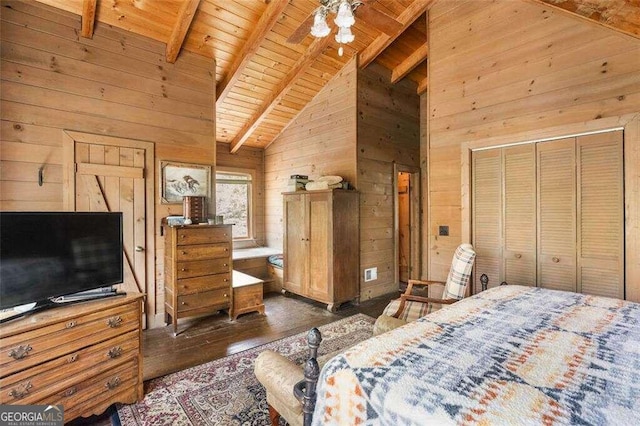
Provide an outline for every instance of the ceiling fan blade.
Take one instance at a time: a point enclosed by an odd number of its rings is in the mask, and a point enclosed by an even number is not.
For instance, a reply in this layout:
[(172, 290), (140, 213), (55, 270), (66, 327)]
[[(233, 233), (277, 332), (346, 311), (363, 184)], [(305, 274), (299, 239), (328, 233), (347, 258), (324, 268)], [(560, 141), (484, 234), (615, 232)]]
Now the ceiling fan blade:
[(310, 14), (291, 35), (286, 41), (288, 43), (297, 44), (301, 42), (306, 36), (310, 34), (310, 31), (314, 21), (315, 10), (314, 13)]
[(387, 35), (395, 35), (403, 29), (403, 25), (395, 19), (384, 13), (372, 7), (373, 2), (367, 2), (358, 7), (355, 11), (356, 19), (361, 19)]

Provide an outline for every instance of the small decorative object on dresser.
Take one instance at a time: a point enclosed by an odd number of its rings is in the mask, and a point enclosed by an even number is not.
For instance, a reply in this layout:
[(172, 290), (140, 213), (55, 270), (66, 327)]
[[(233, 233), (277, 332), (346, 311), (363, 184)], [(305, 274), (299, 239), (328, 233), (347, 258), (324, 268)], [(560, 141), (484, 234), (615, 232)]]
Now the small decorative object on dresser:
[(232, 234), (231, 225), (209, 225), (205, 223), (198, 225), (169, 226), (165, 234), (165, 257), (164, 261), (165, 279), (165, 322), (173, 324), (174, 336), (177, 335), (177, 321), (181, 318), (211, 313), (221, 310), (230, 310), (232, 301)]
[(64, 423), (77, 418), (101, 413), (113, 403), (133, 403), (143, 399), (141, 327), (143, 295), (138, 293), (120, 297), (80, 303), (35, 313), (28, 317), (12, 321), (0, 326), (0, 404), (39, 405), (64, 405)]

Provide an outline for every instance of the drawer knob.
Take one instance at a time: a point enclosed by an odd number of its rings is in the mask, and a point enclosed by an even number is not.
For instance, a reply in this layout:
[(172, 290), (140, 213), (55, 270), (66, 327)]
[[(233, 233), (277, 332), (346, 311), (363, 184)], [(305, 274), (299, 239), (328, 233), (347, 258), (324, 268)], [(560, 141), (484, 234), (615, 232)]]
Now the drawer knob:
[(561, 260), (557, 257), (553, 257), (552, 260), (554, 263), (559, 263), (560, 261)]
[(224, 251), (227, 252), (230, 250), (227, 248), (225, 248)]
[(228, 279), (224, 278), (223, 281), (224, 282), (228, 282)]
[(110, 390), (112, 390), (119, 386), (121, 382), (121, 378), (120, 380), (119, 376), (115, 376), (106, 382), (105, 387)]
[(188, 253), (185, 251), (181, 251), (182, 256), (183, 255), (186, 255)]
[(185, 235), (181, 235), (181, 239), (184, 239), (186, 236)]
[(78, 323), (74, 320), (73, 320), (71, 321), (70, 321), (65, 324), (65, 328), (68, 329), (75, 327), (77, 324)]
[(75, 386), (68, 389), (61, 393), (61, 396), (64, 397), (69, 397), (73, 395), (77, 392), (77, 386), (76, 388)]
[(19, 345), (18, 347), (14, 348), (9, 351), (8, 355), (14, 359), (17, 360), (25, 358), (32, 349), (31, 345), (26, 344), (28, 345)]
[(108, 354), (109, 358), (114, 359), (122, 355), (123, 351), (121, 347), (119, 346), (117, 346), (110, 349), (107, 354)]
[(121, 326), (123, 321), (121, 317), (119, 316), (115, 316), (108, 319), (107, 323), (110, 328), (117, 328)]
[(183, 301), (182, 303), (181, 301), (181, 305), (183, 306), (186, 306), (187, 304), (187, 303)]
[(143, 252), (144, 250), (145, 249), (141, 246), (136, 246), (135, 249), (136, 252)]
[(75, 362), (78, 358), (78, 354), (71, 354), (67, 359), (67, 363), (70, 363), (68, 364)]
[(522, 256), (519, 252), (518, 254), (515, 254), (515, 258), (518, 259), (522, 258)]
[(181, 271), (184, 272), (186, 271), (186, 268), (181, 268)]
[(228, 294), (223, 294), (223, 297), (227, 298), (228, 296)]
[(17, 388), (13, 389), (9, 392), (9, 395), (15, 399), (21, 399), (27, 395), (28, 393), (29, 395), (30, 390), (33, 386), (30, 381), (27, 381), (27, 382), (20, 384)]
[(229, 265), (226, 263), (224, 263), (223, 266), (225, 266), (225, 267)]

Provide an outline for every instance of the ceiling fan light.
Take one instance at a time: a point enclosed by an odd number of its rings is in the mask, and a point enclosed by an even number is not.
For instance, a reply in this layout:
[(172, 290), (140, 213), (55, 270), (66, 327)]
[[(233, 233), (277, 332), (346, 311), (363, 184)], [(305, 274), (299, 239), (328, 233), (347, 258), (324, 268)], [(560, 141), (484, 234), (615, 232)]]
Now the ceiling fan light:
[(353, 33), (351, 31), (349, 27), (340, 27), (335, 37), (336, 42), (343, 44), (346, 44), (351, 42), (354, 41), (355, 37)]
[(325, 17), (325, 13), (323, 13), (322, 9), (318, 9), (314, 17), (314, 23), (311, 29), (311, 34), (315, 37), (321, 38), (327, 36), (331, 31), (326, 21)]
[(343, 0), (339, 5), (337, 15), (334, 21), (338, 27), (350, 27), (355, 24), (355, 19), (353, 13), (351, 4), (347, 0)]

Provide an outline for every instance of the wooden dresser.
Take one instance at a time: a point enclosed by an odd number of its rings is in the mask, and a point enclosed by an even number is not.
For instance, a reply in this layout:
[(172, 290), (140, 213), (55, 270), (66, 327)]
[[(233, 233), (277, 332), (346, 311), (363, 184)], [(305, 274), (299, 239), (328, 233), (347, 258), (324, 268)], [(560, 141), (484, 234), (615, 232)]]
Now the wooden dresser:
[(283, 288), (285, 292), (290, 292), (328, 304), (327, 309), (333, 312), (341, 303), (352, 300), (359, 302), (359, 260), (360, 256), (359, 239), (359, 194), (355, 191), (335, 190), (304, 191), (284, 193), (284, 277)]
[(177, 320), (181, 318), (210, 313), (220, 310), (230, 310), (232, 301), (232, 232), (231, 225), (183, 225), (179, 226), (166, 227), (164, 268), (165, 272), (165, 321), (173, 323), (174, 337), (177, 333)]
[(0, 404), (38, 405), (63, 405), (65, 423), (80, 416), (84, 417), (101, 413), (113, 403), (133, 403), (143, 398), (143, 386), (141, 340), (142, 294), (135, 294), (96, 301), (89, 301), (51, 309), (4, 324), (0, 328)]

